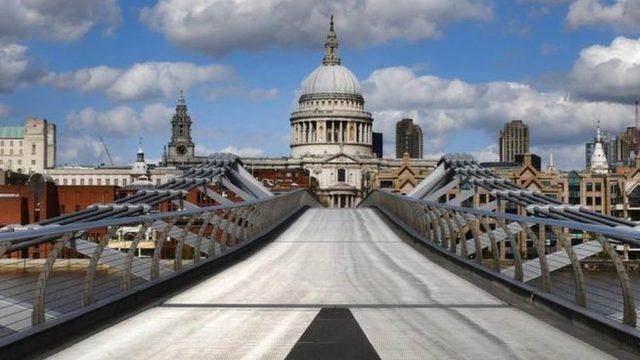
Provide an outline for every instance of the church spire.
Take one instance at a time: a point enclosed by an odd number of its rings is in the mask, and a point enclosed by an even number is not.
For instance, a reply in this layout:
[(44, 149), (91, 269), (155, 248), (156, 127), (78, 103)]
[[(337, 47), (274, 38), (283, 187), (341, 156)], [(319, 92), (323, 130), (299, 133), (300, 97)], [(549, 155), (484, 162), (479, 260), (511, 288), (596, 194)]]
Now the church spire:
[(323, 60), (323, 65), (340, 65), (341, 63), (338, 51), (339, 45), (338, 41), (337, 36), (334, 29), (334, 18), (331, 14), (330, 27), (325, 45), (325, 52)]
[(184, 94), (183, 90), (179, 90), (178, 105), (186, 105), (186, 100), (185, 102)]

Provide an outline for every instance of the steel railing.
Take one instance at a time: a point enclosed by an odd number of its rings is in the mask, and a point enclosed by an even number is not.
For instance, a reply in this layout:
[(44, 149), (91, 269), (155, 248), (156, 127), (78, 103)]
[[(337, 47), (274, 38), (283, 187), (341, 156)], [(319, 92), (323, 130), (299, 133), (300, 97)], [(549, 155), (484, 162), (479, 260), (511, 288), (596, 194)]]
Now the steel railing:
[(640, 302), (640, 278), (636, 263), (625, 261), (621, 255), (627, 248), (640, 246), (640, 231), (628, 226), (614, 227), (548, 218), (487, 211), (415, 199), (383, 191), (372, 191), (359, 206), (378, 208), (400, 225), (408, 229), (422, 240), (440, 249), (447, 256), (455, 257), (473, 266), (487, 269), (497, 277), (507, 279), (509, 283), (529, 289), (561, 303), (568, 303), (593, 317), (597, 321), (612, 322), (629, 326), (631, 331), (636, 331), (638, 306)]
[[(189, 267), (195, 267), (216, 259), (262, 236), (304, 207), (318, 205), (308, 191), (299, 190), (254, 201), (121, 218), (115, 218), (98, 221), (46, 226), (37, 229), (0, 233), (0, 339), (55, 319), (62, 318), (97, 302), (108, 303), (112, 298), (137, 289), (146, 284), (161, 282), (164, 278)], [(35, 249), (46, 255), (42, 258), (33, 257)]]

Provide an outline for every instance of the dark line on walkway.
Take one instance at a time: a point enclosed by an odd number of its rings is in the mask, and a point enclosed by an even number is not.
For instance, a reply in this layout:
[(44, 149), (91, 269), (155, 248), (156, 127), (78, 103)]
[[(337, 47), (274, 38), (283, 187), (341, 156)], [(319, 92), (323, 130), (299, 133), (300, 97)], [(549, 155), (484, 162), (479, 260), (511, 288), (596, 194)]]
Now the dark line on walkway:
[(381, 359), (348, 308), (322, 308), (285, 359), (289, 360), (306, 359)]
[(486, 308), (509, 308), (510, 306), (506, 304), (210, 304), (188, 303), (166, 303), (157, 306), (159, 307), (176, 308), (218, 308), (222, 309), (231, 308), (245, 308), (268, 309), (285, 309), (289, 308), (304, 309), (316, 309), (321, 308), (325, 309), (338, 308), (367, 309), (456, 309), (473, 308), (471, 309)]

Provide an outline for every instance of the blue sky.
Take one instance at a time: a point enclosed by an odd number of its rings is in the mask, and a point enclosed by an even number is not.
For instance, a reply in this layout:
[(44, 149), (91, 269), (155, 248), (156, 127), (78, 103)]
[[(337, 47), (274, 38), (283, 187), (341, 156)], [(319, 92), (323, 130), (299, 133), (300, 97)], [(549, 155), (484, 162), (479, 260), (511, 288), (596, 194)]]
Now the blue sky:
[(247, 155), (288, 156), (289, 117), (302, 81), (320, 62), (330, 12), (335, 14), (343, 64), (357, 74), (363, 88), (367, 109), (374, 114), (374, 129), (385, 133), (385, 154), (393, 154), (393, 122), (410, 115), (424, 127), (426, 156), (434, 157), (445, 152), (470, 152), (483, 161), (495, 158), (497, 130), (509, 119), (521, 118), (531, 126), (533, 150), (546, 157), (551, 150), (563, 168), (583, 167), (583, 143), (593, 135), (596, 121), (601, 119), (604, 129), (614, 134), (634, 124), (632, 100), (640, 94), (640, 1), (570, 0), (459, 0), (349, 1), (334, 0), (321, 4), (305, 0), (166, 0), (162, 1), (72, 0), (31, 1), (11, 0), (0, 3), (0, 66), (0, 125), (20, 125), (27, 117), (44, 117), (58, 124), (59, 164), (107, 162), (97, 139), (101, 135), (120, 164), (133, 161), (139, 135), (144, 137), (144, 147), (149, 159), (158, 160), (169, 135), (168, 126), (179, 88), (184, 88), (194, 124), (194, 137), (201, 154), (223, 150)]

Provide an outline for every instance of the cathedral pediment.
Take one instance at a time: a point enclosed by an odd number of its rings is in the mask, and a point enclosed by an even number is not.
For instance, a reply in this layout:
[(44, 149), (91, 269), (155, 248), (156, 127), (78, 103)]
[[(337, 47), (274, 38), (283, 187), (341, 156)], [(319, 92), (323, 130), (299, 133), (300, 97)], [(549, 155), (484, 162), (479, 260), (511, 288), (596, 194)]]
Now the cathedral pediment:
[(326, 163), (338, 163), (340, 164), (351, 163), (355, 164), (360, 162), (357, 158), (352, 156), (341, 153), (342, 154), (337, 154), (326, 158), (324, 161)]

